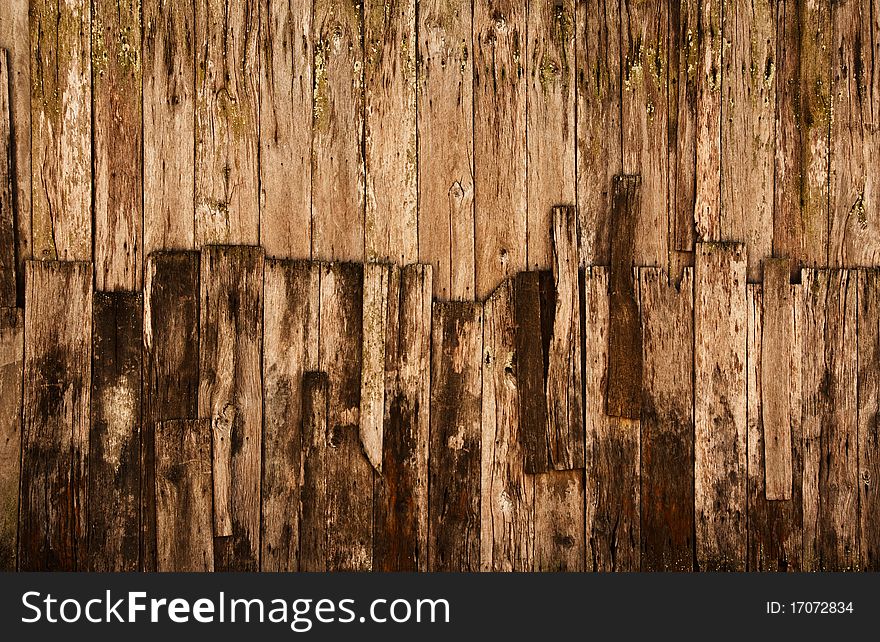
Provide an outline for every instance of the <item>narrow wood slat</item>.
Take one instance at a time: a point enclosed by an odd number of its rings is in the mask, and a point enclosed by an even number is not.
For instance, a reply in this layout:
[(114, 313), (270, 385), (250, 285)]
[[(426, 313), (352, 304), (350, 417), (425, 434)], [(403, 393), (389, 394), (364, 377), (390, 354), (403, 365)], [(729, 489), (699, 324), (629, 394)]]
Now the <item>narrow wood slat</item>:
[(15, 571), (17, 567), (17, 543), (19, 512), (19, 499), (22, 445), (22, 383), (24, 351), (24, 317), (22, 309), (2, 308), (0, 312), (0, 571)]
[(140, 449), (143, 348), (143, 295), (139, 292), (98, 292), (94, 294), (92, 332), (91, 428), (89, 454), (89, 479), (87, 569), (96, 572), (134, 572), (140, 569), (140, 515), (141, 487)]
[(696, 550), (698, 570), (744, 570), (746, 558), (746, 350), (747, 342), (746, 261), (745, 248), (740, 244), (700, 243), (696, 249), (694, 298), (695, 458), (695, 494)]
[(431, 407), (429, 507), (429, 571), (479, 571), (481, 546), (480, 511), (481, 414), (482, 330), (482, 304), (462, 302), (458, 303), (434, 303), (432, 318)]
[(523, 450), (525, 473), (545, 472), (551, 469), (551, 463), (547, 426), (547, 403), (544, 385), (545, 379), (545, 350), (541, 317), (541, 281), (540, 272), (519, 272), (515, 279), (514, 319), (516, 366), (515, 372), (517, 389), (519, 425), (517, 436)]
[(721, 239), (721, 199), (720, 195), (722, 100), (722, 0), (687, 0), (687, 14), (696, 16), (694, 27), (690, 31), (694, 44), (693, 61), (688, 60), (688, 70), (693, 65), (695, 76), (696, 112), (695, 133), (695, 194), (694, 217), (697, 240), (716, 241)]
[(157, 570), (161, 572), (209, 572), (214, 570), (214, 550), (212, 534), (212, 497), (211, 422), (207, 419), (183, 419), (157, 422), (155, 430)]
[(328, 484), (326, 465), (329, 410), (329, 382), (326, 372), (307, 371), (302, 374), (302, 471), (300, 535), (299, 571), (323, 572), (327, 570), (328, 528)]
[(25, 326), (21, 488), (19, 534), (19, 570), (74, 570), (86, 568), (87, 506), (87, 470), (89, 454), (89, 422), (92, 320), (92, 267), (88, 263), (31, 261), (27, 264)]
[(859, 276), (857, 333), (858, 341), (858, 461), (859, 517), (858, 528), (859, 550), (859, 566), (861, 570), (876, 571), (880, 566), (880, 486), (880, 424), (877, 420), (880, 407), (880, 375), (877, 370), (880, 359), (880, 273), (876, 270), (865, 270)]
[(696, 202), (698, 97), (698, 86), (700, 71), (697, 65), (701, 35), (698, 27), (700, 18), (697, 0), (669, 3), (669, 139), (670, 249), (677, 251), (693, 251), (696, 232), (695, 211)]
[(262, 452), (262, 389), (261, 370), (263, 307), (263, 252), (261, 248), (212, 246), (202, 251), (200, 277), (201, 281), (198, 408), (200, 418), (210, 418), (213, 435), (214, 534), (220, 547), (230, 547), (225, 551), (218, 550), (215, 565), (220, 570), (227, 570), (219, 559), (229, 560), (231, 570), (256, 570), (259, 557), (261, 460)]
[(13, 196), (15, 189), (12, 155), (14, 151), (11, 114), (10, 77), (10, 60), (8, 51), (0, 49), (0, 307), (15, 307), (18, 297), (17, 292), (16, 231), (15, 212)]

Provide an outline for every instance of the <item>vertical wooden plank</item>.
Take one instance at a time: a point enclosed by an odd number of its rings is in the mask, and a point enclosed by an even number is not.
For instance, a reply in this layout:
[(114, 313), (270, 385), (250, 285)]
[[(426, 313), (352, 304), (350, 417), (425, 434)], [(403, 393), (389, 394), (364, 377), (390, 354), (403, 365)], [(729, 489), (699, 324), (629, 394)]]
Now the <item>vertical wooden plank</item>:
[(858, 457), (859, 519), (858, 528), (859, 550), (859, 566), (862, 570), (875, 571), (880, 565), (880, 489), (877, 481), (880, 477), (880, 424), (877, 420), (880, 407), (880, 377), (878, 373), (878, 361), (880, 357), (880, 277), (877, 270), (866, 270), (859, 273), (857, 335), (858, 345)]
[(200, 0), (195, 3), (196, 76), (195, 89), (195, 240), (197, 247), (212, 244), (259, 244), (259, 172), (258, 168), (259, 140), (259, 0)]
[(697, 240), (716, 241), (721, 239), (721, 199), (720, 195), (722, 100), (722, 0), (687, 0), (688, 15), (698, 14), (695, 28), (690, 31), (691, 37), (695, 39), (696, 96), (695, 169), (695, 196), (694, 215)]
[(671, 283), (663, 270), (645, 267), (640, 272), (640, 295), (644, 344), (644, 381), (640, 436), (641, 450), (641, 571), (692, 571), (694, 567), (694, 484), (693, 291), (693, 270), (688, 268), (677, 286)]
[(194, 248), (195, 238), (194, 186), (195, 102), (195, 43), (192, 36), (195, 28), (194, 1), (170, 2), (163, 0), (141, 0), (143, 15), (142, 91), (143, 95), (143, 240), (144, 257), (157, 250), (185, 250)]
[(383, 441), (383, 468), (374, 485), (374, 530), (373, 569), (379, 571), (426, 571), (428, 567), (428, 475), (430, 416), (430, 377), (424, 376), (430, 369), (431, 350), (432, 268), (426, 265), (412, 265), (401, 268), (399, 302), (392, 301), (385, 369), (385, 437)]
[(264, 421), (261, 497), (262, 508), (261, 531), (261, 571), (289, 572), (298, 570), (300, 502), (300, 477), (302, 450), (302, 383), (304, 371), (314, 370), (318, 365), (319, 297), (320, 267), (311, 263), (270, 260), (265, 263), (264, 310), (264, 348), (262, 357)]
[(92, 144), (90, 17), (90, 0), (34, 0), (30, 5), (31, 81), (32, 228), (32, 251), (34, 258), (87, 261), (92, 259)]
[(95, 294), (92, 330), (91, 430), (89, 451), (88, 552), (87, 569), (94, 572), (136, 572), (140, 566), (139, 541), (141, 488), (140, 451), (143, 327), (143, 298), (140, 292), (99, 292)]
[(700, 243), (696, 250), (694, 309), (695, 445), (695, 494), (696, 550), (698, 570), (744, 570), (746, 554), (746, 372), (747, 325), (745, 248), (740, 244)]
[(312, 2), (293, 0), (260, 0), (259, 55), (259, 169), (260, 191), (259, 239), (268, 256), (303, 259), (311, 257), (311, 156), (312, 134), (311, 128), (313, 89)]
[(670, 249), (677, 251), (693, 251), (695, 233), (697, 122), (699, 68), (697, 63), (700, 50), (699, 9), (697, 0), (669, 3), (669, 102), (668, 113), (669, 159)]
[(312, 181), (312, 218), (313, 226), (312, 253), (315, 258), (351, 261), (364, 261), (364, 178), (363, 137), (364, 113), (363, 76), (363, 18), (361, 5), (347, 0), (315, 0), (312, 36), (314, 49), (314, 84), (312, 166), (313, 176), (318, 177)]
[(226, 570), (220, 560), (228, 560), (231, 570), (256, 570), (259, 557), (261, 453), (263, 417), (261, 367), (263, 313), (263, 253), (261, 248), (213, 246), (202, 251), (200, 276), (201, 280), (198, 407), (200, 417), (210, 419), (213, 433), (213, 464), (215, 563), (219, 570)]
[(429, 571), (479, 571), (481, 546), (480, 511), (480, 454), (482, 331), (482, 305), (478, 303), (434, 303), (432, 322), (431, 408), (429, 510)]
[(418, 260), (418, 240), (417, 183), (418, 173), (416, 108), (417, 82), (416, 0), (396, 0), (392, 2), (370, 0), (364, 3), (364, 71), (365, 113), (364, 117), (365, 187), (365, 239), (367, 260), (382, 260), (404, 265)]
[(211, 452), (211, 421), (206, 419), (158, 421), (155, 430), (156, 492), (157, 570), (161, 572), (210, 572), (214, 570), (214, 559), (212, 535), (212, 475)]
[(31, 261), (27, 264), (26, 283), (24, 378), (22, 441), (22, 483), (19, 530), (19, 570), (74, 570), (85, 568), (87, 509), (87, 468), (89, 453), (89, 424), (92, 318), (92, 269), (89, 263)]
[(17, 293), (16, 229), (15, 210), (13, 196), (15, 188), (14, 179), (14, 167), (12, 163), (12, 154), (14, 149), (11, 124), (10, 63), (8, 51), (0, 49), (0, 307), (15, 307), (18, 298)]
[(17, 567), (17, 544), (22, 443), (21, 432), (22, 408), (22, 385), (24, 342), (24, 318), (22, 309), (4, 308), (0, 310), (0, 571), (15, 571)]
[(142, 286), (143, 249), (142, 84), (142, 29), (141, 0), (93, 0), (92, 6), (91, 38), (94, 193), (94, 253), (96, 288), (100, 290), (140, 290)]
[(329, 381), (326, 372), (307, 371), (302, 374), (302, 498), (299, 541), (300, 545), (299, 571), (322, 572), (327, 570), (328, 518), (328, 494), (326, 468), (328, 417), (329, 413), (328, 400)]
[(433, 265), (435, 294), (440, 299), (473, 299), (475, 291), (475, 277), (473, 153), (474, 149), (473, 124), (472, 4), (458, 0), (427, 0), (419, 5), (418, 135), (419, 181), (419, 262)]
[(515, 370), (518, 402), (519, 429), (517, 435), (523, 450), (525, 472), (534, 473), (552, 470), (547, 427), (547, 402), (545, 392), (545, 348), (541, 320), (541, 280), (539, 271), (519, 272), (515, 279), (514, 319), (516, 366)]
[(722, 118), (721, 144), (724, 151), (721, 164), (721, 183), (722, 239), (744, 242), (748, 257), (747, 274), (749, 281), (756, 282), (761, 278), (762, 259), (772, 256), (776, 94), (775, 4), (767, 0), (724, 0), (723, 8), (722, 39), (725, 44), (722, 56)]
[(810, 270), (803, 271), (803, 401), (802, 414), (804, 441), (803, 501), (804, 505), (804, 570), (841, 571), (854, 569), (858, 561), (858, 487), (857, 474), (858, 428), (856, 315), (857, 311), (857, 273), (844, 270)]
[[(481, 299), (489, 296), (503, 279), (523, 269), (526, 264), (527, 228), (526, 117), (527, 88), (526, 73), (526, 22), (527, 4), (521, 0), (476, 0), (473, 7), (474, 85), (474, 131), (476, 296)], [(502, 210), (506, 216), (497, 216)]]
[(535, 549), (535, 570), (542, 572), (581, 572), (585, 570), (585, 487), (583, 470), (553, 471), (534, 475)]

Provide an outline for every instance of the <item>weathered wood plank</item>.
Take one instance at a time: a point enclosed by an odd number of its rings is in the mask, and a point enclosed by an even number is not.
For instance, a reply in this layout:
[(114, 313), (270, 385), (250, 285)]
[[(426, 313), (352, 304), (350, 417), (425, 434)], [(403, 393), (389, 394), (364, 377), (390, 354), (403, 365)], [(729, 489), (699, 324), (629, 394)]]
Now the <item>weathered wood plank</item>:
[(515, 371), (517, 390), (519, 426), (517, 436), (523, 450), (525, 473), (545, 472), (552, 469), (547, 427), (547, 403), (545, 389), (545, 349), (542, 322), (541, 287), (541, 276), (539, 272), (519, 272), (515, 278), (514, 320), (516, 365)]
[(293, 0), (261, 0), (260, 9), (259, 118), (260, 242), (269, 257), (305, 259), (311, 257), (311, 236), (312, 130), (310, 126), (313, 110), (313, 64), (312, 25), (313, 3)]
[(585, 570), (586, 541), (585, 536), (585, 483), (583, 470), (555, 471), (534, 475), (535, 524), (534, 529), (535, 537), (534, 570), (544, 572), (581, 572)]
[(22, 456), (19, 537), (19, 570), (76, 570), (86, 568), (87, 504), (87, 469), (89, 453), (89, 422), (92, 320), (92, 269), (89, 263), (31, 261), (27, 263), (26, 288), (22, 444)]
[(91, 428), (89, 452), (89, 476), (87, 569), (94, 572), (134, 572), (140, 569), (140, 509), (141, 491), (140, 448), (143, 338), (143, 298), (140, 292), (99, 292), (94, 295), (92, 333)]
[(16, 228), (14, 197), (15, 190), (14, 167), (12, 163), (13, 139), (11, 114), (10, 77), (10, 60), (8, 51), (0, 49), (0, 307), (15, 307), (18, 297), (17, 293)]
[(195, 43), (192, 36), (195, 28), (194, 2), (167, 2), (163, 0), (142, 0), (143, 22), (142, 88), (143, 96), (143, 241), (144, 257), (157, 250), (186, 250), (195, 248), (195, 211), (193, 198), (195, 175), (193, 160), (195, 137)]
[(429, 571), (477, 571), (480, 567), (481, 540), (480, 517), (480, 452), (482, 345), (482, 304), (464, 302), (460, 303), (434, 303), (432, 325), (431, 406), (429, 512)]
[(396, 0), (392, 2), (370, 0), (364, 3), (364, 65), (365, 117), (364, 125), (365, 179), (365, 239), (367, 260), (382, 260), (404, 265), (418, 261), (418, 241), (417, 184), (418, 174), (416, 109), (417, 81), (416, 0)]
[(473, 122), (472, 4), (463, 2), (444, 0), (428, 0), (419, 4), (419, 43), (418, 106), (419, 210), (418, 215), (419, 262), (433, 265), (435, 294), (440, 299), (473, 299), (475, 291), (475, 276), (473, 154), (474, 149)]
[(214, 557), (212, 533), (212, 498), (211, 423), (209, 419), (164, 420), (157, 422), (155, 430), (156, 493), (157, 570), (161, 572), (209, 572), (214, 570)]
[(687, 268), (678, 286), (671, 284), (665, 271), (655, 268), (642, 268), (640, 272), (640, 293), (642, 328), (644, 340), (643, 361), (644, 374), (640, 440), (641, 446), (641, 571), (692, 571), (694, 567), (694, 487), (693, 288), (693, 270)]
[(854, 569), (858, 562), (858, 452), (857, 345), (856, 334), (857, 312), (857, 273), (844, 270), (807, 270), (802, 272), (803, 322), (802, 334), (803, 368), (802, 425), (804, 440), (803, 502), (804, 510), (804, 570), (842, 571)]
[(329, 382), (326, 372), (306, 371), (302, 376), (302, 475), (300, 533), (299, 538), (300, 546), (299, 571), (322, 572), (327, 570), (328, 526), (328, 495), (326, 467), (329, 402)]
[(140, 290), (142, 286), (143, 250), (142, 82), (142, 43), (141, 0), (93, 0), (92, 5), (91, 38), (92, 72), (93, 180), (94, 254), (96, 290)]
[(746, 559), (746, 416), (747, 412), (745, 358), (747, 341), (746, 262), (745, 248), (740, 244), (700, 243), (696, 249), (694, 300), (695, 460), (695, 494), (696, 550), (698, 570), (744, 570)]
[(383, 470), (374, 481), (374, 530), (373, 569), (377, 571), (426, 571), (428, 567), (428, 475), (430, 416), (430, 378), (424, 375), (430, 371), (432, 306), (432, 267), (425, 265), (412, 265), (401, 268), (399, 301), (390, 301), (390, 316), (385, 371), (385, 437), (383, 441)]
[(721, 239), (721, 198), (720, 194), (722, 102), (722, 0), (687, 0), (687, 15), (696, 15), (695, 25), (689, 32), (693, 42), (695, 61), (688, 63), (688, 69), (693, 63), (695, 70), (696, 103), (695, 142), (695, 194), (694, 217), (696, 232), (696, 240), (716, 241)]
[(196, 246), (228, 243), (259, 244), (259, 171), (258, 167), (259, 141), (259, 0), (207, 0), (195, 3), (195, 229)]
[(0, 312), (0, 571), (15, 571), (17, 566), (17, 544), (19, 509), (19, 499), (22, 445), (21, 431), (22, 411), (22, 384), (24, 349), (24, 318), (22, 309), (2, 308)]
[(880, 364), (880, 273), (876, 270), (865, 270), (859, 276), (857, 335), (858, 345), (858, 457), (859, 519), (858, 528), (859, 550), (859, 566), (861, 570), (876, 571), (880, 565), (880, 489), (877, 484), (880, 479), (880, 424), (877, 419), (880, 408), (880, 374), (877, 369)]
[(669, 148), (670, 250), (692, 252), (695, 236), (696, 175), (698, 72), (699, 39), (703, 35), (699, 31), (699, 9), (697, 0), (669, 3), (669, 104), (668, 108), (669, 126)]
[(363, 73), (363, 21), (360, 4), (344, 0), (315, 0), (312, 35), (314, 51), (314, 85), (312, 159), (312, 222), (313, 226), (312, 253), (314, 258), (353, 261), (364, 261), (364, 179), (363, 136), (364, 114)]
[(91, 97), (90, 0), (35, 0), (30, 4), (31, 86), (32, 225), (32, 252), (34, 258), (85, 261), (92, 259), (92, 120)]
[(261, 531), (261, 571), (289, 572), (298, 570), (302, 442), (301, 432), (303, 419), (302, 397), (303, 373), (318, 368), (319, 299), (320, 266), (311, 263), (270, 260), (265, 263), (263, 366), (264, 422), (261, 496), (262, 508)]
[(202, 251), (200, 276), (199, 417), (210, 419), (213, 435), (214, 538), (231, 538), (220, 544), (232, 546), (225, 552), (216, 552), (215, 565), (220, 570), (225, 570), (219, 559), (228, 559), (233, 570), (256, 570), (259, 556), (261, 455), (263, 411), (261, 367), (263, 312), (263, 252), (261, 248), (211, 246)]

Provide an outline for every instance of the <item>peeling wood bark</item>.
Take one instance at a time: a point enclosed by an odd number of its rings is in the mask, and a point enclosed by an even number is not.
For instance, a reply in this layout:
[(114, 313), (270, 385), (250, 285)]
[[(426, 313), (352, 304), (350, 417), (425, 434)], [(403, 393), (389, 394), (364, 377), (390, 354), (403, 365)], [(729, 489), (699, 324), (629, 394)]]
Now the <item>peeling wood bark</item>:
[(695, 41), (695, 51), (696, 121), (695, 196), (694, 215), (697, 241), (717, 241), (721, 239), (721, 175), (722, 79), (722, 28), (721, 13), (723, 0), (687, 0), (688, 15), (697, 14), (696, 25), (690, 32)]
[(15, 206), (13, 198), (15, 187), (12, 155), (14, 150), (12, 130), (10, 86), (10, 60), (8, 51), (0, 49), (0, 307), (15, 307), (18, 297), (17, 291), (16, 228)]
[(880, 364), (880, 273), (874, 269), (863, 271), (859, 274), (858, 307), (858, 434), (858, 495), (859, 516), (858, 529), (859, 551), (859, 566), (861, 570), (876, 571), (880, 565), (880, 486), (880, 424), (877, 419), (880, 408), (880, 376), (877, 369)]
[(22, 444), (21, 424), (22, 420), (22, 385), (24, 350), (24, 317), (22, 309), (2, 308), (0, 312), (0, 571), (13, 571), (17, 569), (17, 545)]
[(300, 534), (299, 538), (300, 544), (299, 571), (322, 572), (327, 570), (328, 525), (328, 507), (327, 468), (326, 462), (329, 406), (329, 382), (326, 372), (306, 371), (302, 376), (302, 474)]

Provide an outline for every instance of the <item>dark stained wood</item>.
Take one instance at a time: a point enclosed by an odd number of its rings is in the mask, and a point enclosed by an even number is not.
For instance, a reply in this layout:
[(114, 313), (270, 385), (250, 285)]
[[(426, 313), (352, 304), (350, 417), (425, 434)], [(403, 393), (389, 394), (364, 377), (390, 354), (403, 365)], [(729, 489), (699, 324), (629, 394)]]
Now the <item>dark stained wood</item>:
[(880, 565), (880, 488), (877, 483), (880, 478), (880, 417), (880, 372), (877, 367), (880, 363), (880, 273), (873, 269), (859, 273), (858, 314), (858, 455), (859, 522), (858, 527), (859, 549), (859, 566), (861, 570), (876, 571)]
[(17, 544), (22, 443), (21, 437), (23, 356), (24, 352), (24, 318), (22, 310), (13, 308), (0, 308), (0, 571), (15, 571), (17, 566)]
[(586, 557), (585, 518), (585, 474), (583, 470), (551, 471), (534, 475), (535, 495), (535, 570), (543, 572), (580, 572), (585, 570)]
[(323, 572), (327, 567), (328, 527), (328, 494), (326, 469), (327, 443), (329, 408), (329, 382), (326, 372), (307, 371), (302, 374), (302, 487), (301, 491), (302, 503), (299, 540), (300, 544), (299, 571)]
[(133, 572), (139, 570), (141, 477), (140, 462), (143, 332), (143, 298), (141, 292), (97, 292), (94, 297), (92, 352), (91, 426), (89, 451), (88, 552), (87, 569), (96, 572)]
[(551, 469), (551, 463), (547, 427), (547, 405), (544, 386), (545, 376), (545, 354), (541, 316), (541, 281), (539, 272), (520, 272), (515, 278), (514, 320), (515, 324), (516, 382), (518, 390), (519, 416), (520, 428), (517, 435), (523, 449), (525, 473), (545, 472)]
[(13, 197), (15, 189), (13, 166), (13, 146), (11, 113), (10, 78), (10, 61), (8, 51), (0, 49), (0, 307), (16, 307), (17, 297), (16, 224), (15, 209)]
[(480, 452), (482, 345), (482, 305), (478, 303), (434, 303), (432, 335), (429, 513), (429, 571), (477, 571), (480, 567)]
[(27, 263), (26, 282), (24, 377), (20, 522), (19, 527), (19, 570), (74, 570), (86, 568), (87, 504), (87, 470), (89, 454), (89, 416), (91, 369), (92, 311), (92, 269), (89, 263), (31, 261)]
[(212, 496), (211, 423), (209, 419), (161, 420), (155, 427), (157, 568), (161, 572), (209, 572), (214, 570), (214, 550), (212, 538)]

